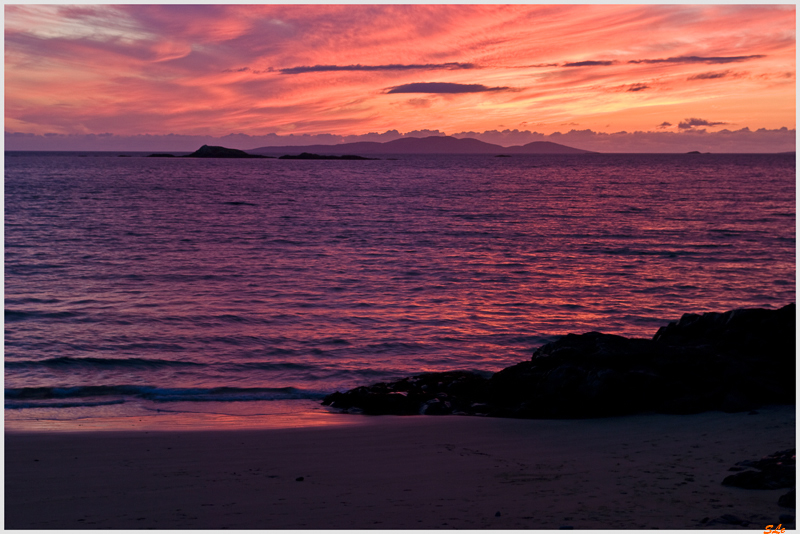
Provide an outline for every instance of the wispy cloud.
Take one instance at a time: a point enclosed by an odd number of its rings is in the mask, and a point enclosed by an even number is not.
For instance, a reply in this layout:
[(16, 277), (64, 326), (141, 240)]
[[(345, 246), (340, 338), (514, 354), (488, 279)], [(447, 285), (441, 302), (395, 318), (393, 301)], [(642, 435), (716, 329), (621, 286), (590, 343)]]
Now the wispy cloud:
[(282, 74), (298, 74), (314, 72), (355, 71), (393, 71), (416, 70), (447, 70), (476, 69), (480, 67), (470, 63), (448, 62), (450, 63), (432, 64), (398, 64), (376, 65), (326, 65), (302, 66), (278, 69), (278, 72)]
[(419, 98), (412, 98), (407, 101), (409, 105), (414, 106), (412, 107), (426, 108), (430, 107), (432, 103), (429, 99)]
[(627, 92), (636, 92), (646, 90), (650, 88), (648, 85), (642, 83), (638, 83), (630, 86), (627, 90)]
[(471, 93), (484, 92), (505, 91), (510, 89), (507, 87), (490, 87), (480, 84), (467, 84), (436, 82), (420, 82), (405, 84), (393, 87), (387, 90), (385, 94), (408, 93), (431, 93), (448, 94)]
[(716, 72), (710, 72), (702, 73), (691, 76), (686, 79), (690, 81), (695, 80), (714, 79), (718, 79), (723, 78), (728, 76), (731, 72), (729, 69), (724, 71)]

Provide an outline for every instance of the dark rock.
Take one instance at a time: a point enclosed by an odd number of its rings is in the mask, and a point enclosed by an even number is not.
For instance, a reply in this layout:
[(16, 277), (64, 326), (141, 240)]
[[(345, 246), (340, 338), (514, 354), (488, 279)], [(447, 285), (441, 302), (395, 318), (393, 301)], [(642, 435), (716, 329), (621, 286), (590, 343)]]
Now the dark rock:
[(783, 451), (779, 451), (770, 455), (764, 457), (759, 460), (738, 462), (737, 465), (763, 470), (768, 470), (778, 468), (785, 466), (796, 466), (796, 449), (788, 449)]
[(304, 152), (298, 155), (284, 155), (279, 157), (278, 159), (288, 159), (311, 160), (373, 160), (378, 158), (370, 158), (353, 155), (344, 155), (340, 156), (330, 155), (321, 155)]
[(147, 156), (145, 157), (158, 158), (170, 158), (177, 157), (173, 154), (165, 153), (155, 153)]
[(300, 476), (302, 477), (298, 477), (297, 476), (296, 481), (304, 481), (304, 477)]
[(321, 404), (344, 410), (359, 408), (366, 414), (416, 415), (422, 413), (429, 415), (444, 415), (456, 413), (473, 414), (482, 407), (472, 405), (485, 400), (487, 379), (476, 373), (461, 371), (452, 371), (441, 373), (427, 373), (407, 378), (391, 383), (380, 383), (367, 387), (360, 387), (343, 393), (337, 392), (325, 397)]
[(758, 405), (750, 398), (750, 396), (738, 391), (730, 391), (724, 397), (720, 405), (721, 410), (727, 413), (735, 413), (747, 411), (750, 411)]
[(743, 471), (729, 476), (722, 481), (723, 485), (749, 489), (768, 489), (791, 488), (795, 486), (796, 475), (795, 468), (795, 449), (784, 450), (755, 461), (745, 461), (737, 463), (737, 465), (756, 469)]
[(769, 479), (764, 472), (748, 470), (732, 475), (730, 475), (723, 480), (722, 484), (726, 486), (731, 486), (746, 489), (775, 489), (786, 486), (772, 486)]
[(258, 159), (268, 158), (268, 156), (249, 154), (248, 153), (237, 149), (233, 149), (217, 146), (213, 146), (203, 145), (201, 148), (191, 154), (183, 156), (181, 157), (194, 158), (236, 158), (240, 159), (249, 158), (260, 158)]
[(707, 410), (746, 411), (764, 404), (794, 404), (795, 386), (794, 303), (778, 310), (753, 309), (731, 311), (726, 313), (686, 314), (680, 320), (660, 329), (652, 340), (627, 338), (593, 332), (581, 335), (567, 335), (536, 350), (531, 360), (505, 369), (495, 374), (490, 381), (491, 400), (505, 407), (505, 415), (520, 417), (582, 417), (652, 411), (667, 413), (696, 413)]
[(649, 357), (654, 349), (652, 341), (591, 332), (583, 335), (570, 334), (539, 348), (534, 354), (531, 361), (521, 363), (498, 372), (490, 380), (491, 398), (504, 415), (516, 417), (584, 417), (630, 413), (652, 409), (655, 393), (663, 387), (662, 380), (640, 363)]
[[(322, 403), (346, 410), (357, 408), (368, 414), (479, 414), (493, 416), (529, 418), (559, 418), (592, 417), (649, 412), (684, 414), (713, 410), (733, 412), (749, 411), (766, 404), (793, 404), (795, 400), (795, 304), (777, 310), (745, 309), (722, 313), (686, 314), (679, 320), (659, 329), (653, 339), (634, 339), (594, 332), (566, 335), (537, 349), (530, 360), (502, 369), (487, 380), (479, 375), (461, 372), (431, 373), (329, 395)], [(745, 475), (739, 478), (753, 485), (760, 475)]]
[(792, 488), (792, 490), (785, 494), (781, 496), (778, 500), (778, 505), (782, 507), (789, 508), (796, 508), (796, 490)]
[(498, 511), (495, 513), (495, 517), (501, 517), (501, 513), (502, 512)]
[(706, 523), (706, 526), (717, 525), (731, 525), (747, 527), (750, 523), (749, 521), (741, 519), (731, 514), (725, 514), (721, 516), (710, 521)]
[(790, 514), (783, 514), (779, 515), (779, 521), (783, 524), (793, 524), (795, 521), (795, 516)]

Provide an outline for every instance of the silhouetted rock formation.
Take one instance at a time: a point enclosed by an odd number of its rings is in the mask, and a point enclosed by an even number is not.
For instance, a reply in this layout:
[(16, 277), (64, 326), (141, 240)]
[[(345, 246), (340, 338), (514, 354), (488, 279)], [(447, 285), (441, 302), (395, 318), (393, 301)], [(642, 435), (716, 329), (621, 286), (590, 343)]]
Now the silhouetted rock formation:
[(785, 494), (781, 496), (778, 500), (778, 505), (782, 507), (791, 508), (796, 508), (796, 490), (792, 488), (792, 490)]
[(344, 155), (340, 156), (330, 155), (321, 155), (304, 152), (298, 155), (284, 155), (279, 157), (278, 159), (289, 159), (312, 160), (373, 160), (378, 158), (368, 158), (355, 155)]
[(202, 147), (193, 153), (181, 157), (196, 158), (259, 158), (261, 159), (266, 158), (269, 156), (251, 154), (237, 149), (233, 149), (217, 146), (213, 146), (203, 145)]
[[(789, 492), (779, 497), (777, 502), (780, 507), (795, 508), (796, 462), (796, 449), (789, 449), (771, 454), (756, 461), (740, 461), (729, 471), (740, 471), (732, 475), (728, 475), (722, 482), (722, 485), (745, 489), (764, 490), (770, 490), (786, 488), (793, 488)], [(794, 523), (794, 516), (788, 515), (781, 515), (780, 520), (784, 523)]]
[(563, 418), (609, 416), (645, 412), (674, 413), (696, 413), (708, 410), (745, 411), (766, 404), (793, 404), (795, 400), (795, 304), (790, 304), (778, 310), (742, 309), (724, 313), (686, 314), (679, 320), (659, 329), (653, 339), (633, 339), (594, 332), (578, 335), (570, 334), (537, 349), (531, 359), (499, 371), (489, 378), (466, 372), (428, 373), (390, 383), (383, 383), (328, 395), (322, 403), (345, 410), (356, 409), (368, 414), (467, 414), (527, 418)]
[(770, 489), (791, 488), (795, 487), (796, 475), (795, 471), (796, 467), (795, 449), (789, 449), (784, 451), (780, 451), (756, 461), (745, 461), (739, 462), (735, 465), (750, 468), (727, 477), (722, 481), (723, 485), (747, 489)]
[(356, 388), (345, 393), (334, 393), (323, 400), (323, 404), (364, 413), (368, 415), (388, 414), (401, 415), (425, 414), (432, 415), (460, 413), (469, 414), (480, 413), (480, 401), (486, 399), (488, 379), (475, 373), (460, 371), (438, 373), (427, 373), (410, 377), (391, 383), (379, 383), (372, 386)]

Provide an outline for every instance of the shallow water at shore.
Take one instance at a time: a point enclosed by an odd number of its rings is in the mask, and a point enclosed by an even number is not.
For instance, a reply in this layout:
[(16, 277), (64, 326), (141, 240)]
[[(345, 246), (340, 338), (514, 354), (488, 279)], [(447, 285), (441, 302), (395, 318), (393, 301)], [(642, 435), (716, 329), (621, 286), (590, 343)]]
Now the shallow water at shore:
[(109, 407), (81, 406), (70, 408), (33, 408), (25, 410), (7, 410), (5, 414), (5, 432), (48, 432), (193, 431), (284, 429), (362, 424), (369, 419), (358, 415), (342, 414), (322, 406), (316, 400), (301, 400), (283, 401), (246, 401), (233, 403), (195, 402), (161, 404), (130, 401)]

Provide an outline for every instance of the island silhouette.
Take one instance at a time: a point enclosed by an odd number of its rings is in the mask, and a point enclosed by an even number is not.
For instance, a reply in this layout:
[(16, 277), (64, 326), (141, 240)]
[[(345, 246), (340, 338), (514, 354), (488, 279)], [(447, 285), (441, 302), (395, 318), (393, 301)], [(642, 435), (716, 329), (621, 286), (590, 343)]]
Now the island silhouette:
[(538, 141), (519, 146), (505, 147), (471, 138), (458, 138), (450, 136), (430, 136), (422, 138), (409, 137), (383, 143), (375, 142), (360, 142), (331, 145), (285, 146), (263, 147), (252, 149), (249, 153), (264, 155), (300, 154), (302, 152), (326, 155), (366, 154), (457, 154), (461, 155), (474, 154), (501, 155), (534, 154), (588, 154), (597, 153), (546, 141)]

